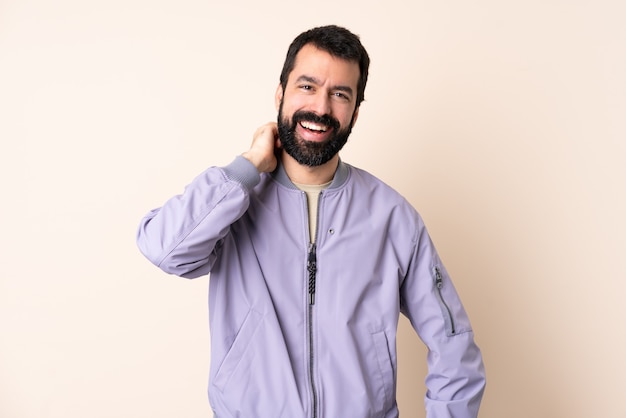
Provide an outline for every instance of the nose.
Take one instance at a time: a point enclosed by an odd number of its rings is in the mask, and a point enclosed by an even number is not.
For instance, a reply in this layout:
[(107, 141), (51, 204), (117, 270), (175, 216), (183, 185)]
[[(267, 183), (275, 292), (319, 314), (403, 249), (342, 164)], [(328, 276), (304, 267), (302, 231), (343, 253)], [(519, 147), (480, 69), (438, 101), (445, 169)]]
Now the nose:
[(327, 92), (320, 90), (314, 97), (312, 105), (312, 110), (317, 114), (321, 116), (324, 115), (331, 115), (332, 110), (330, 96)]

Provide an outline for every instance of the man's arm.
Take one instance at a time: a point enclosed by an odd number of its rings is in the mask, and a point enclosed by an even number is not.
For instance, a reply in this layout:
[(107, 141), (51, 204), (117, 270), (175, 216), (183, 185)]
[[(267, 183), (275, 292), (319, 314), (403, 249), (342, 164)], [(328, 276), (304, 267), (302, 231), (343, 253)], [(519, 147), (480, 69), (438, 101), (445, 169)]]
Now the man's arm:
[(208, 274), (217, 256), (218, 243), (229, 233), (230, 225), (240, 218), (247, 210), (249, 202), (249, 192), (260, 181), (259, 173), (273, 170), (277, 163), (274, 153), (276, 138), (276, 123), (269, 123), (256, 130), (250, 149), (224, 168), (211, 167), (195, 178), (185, 189), (183, 194), (172, 197), (160, 208), (154, 209), (143, 218), (138, 228), (137, 243), (142, 253), (154, 264), (166, 272), (189, 278), (193, 278)]
[(424, 399), (428, 418), (476, 418), (486, 383), (484, 367), (481, 353), (474, 341), (474, 336), (469, 319), (463, 307), (460, 299), (447, 273), (420, 218), (420, 229), (417, 235), (416, 245), (411, 267), (403, 283), (401, 291), (402, 311), (410, 320), (415, 330), (428, 348), (428, 374), (426, 378), (427, 392)]

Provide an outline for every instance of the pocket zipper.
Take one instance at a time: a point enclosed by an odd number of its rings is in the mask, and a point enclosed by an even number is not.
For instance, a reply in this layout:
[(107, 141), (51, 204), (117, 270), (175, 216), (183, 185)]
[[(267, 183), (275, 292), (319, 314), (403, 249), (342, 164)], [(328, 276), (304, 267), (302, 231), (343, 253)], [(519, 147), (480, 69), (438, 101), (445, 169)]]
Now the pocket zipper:
[(438, 297), (443, 309), (444, 313), (447, 317), (450, 327), (450, 332), (453, 336), (456, 332), (454, 320), (452, 313), (448, 305), (443, 297), (442, 291), (443, 285), (443, 277), (439, 267), (434, 267), (435, 284), (437, 291)]

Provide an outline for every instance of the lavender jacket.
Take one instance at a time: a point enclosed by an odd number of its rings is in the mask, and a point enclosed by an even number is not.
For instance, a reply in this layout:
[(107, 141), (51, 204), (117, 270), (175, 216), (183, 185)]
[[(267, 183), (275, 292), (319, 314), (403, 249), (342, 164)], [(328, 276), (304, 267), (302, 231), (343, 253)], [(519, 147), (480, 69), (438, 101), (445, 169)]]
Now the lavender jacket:
[(396, 398), (397, 365), (396, 334), (400, 312), (406, 315), (429, 351), (425, 402), (428, 418), (476, 418), (485, 386), (484, 365), (466, 313), (418, 213), (401, 195), (368, 173), (340, 161), (332, 185), (320, 195), (316, 245), (310, 245), (306, 196), (291, 183), (280, 165), (274, 173), (260, 175), (247, 160), (238, 156), (228, 167), (211, 167), (194, 179), (181, 195), (171, 198), (163, 206), (148, 213), (139, 226), (137, 243), (146, 258), (166, 272), (191, 279), (209, 274), (209, 310), (211, 341), (209, 400), (217, 418), (325, 418), (398, 417)]

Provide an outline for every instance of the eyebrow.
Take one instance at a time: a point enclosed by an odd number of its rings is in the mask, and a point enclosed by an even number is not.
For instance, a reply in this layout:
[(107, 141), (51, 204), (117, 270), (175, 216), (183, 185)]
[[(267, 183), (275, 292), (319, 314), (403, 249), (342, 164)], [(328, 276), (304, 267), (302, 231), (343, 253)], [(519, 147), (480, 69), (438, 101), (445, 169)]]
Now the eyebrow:
[[(306, 82), (318, 85), (322, 84), (321, 83), (317, 78), (310, 76), (305, 75), (301, 75), (296, 81), (297, 82)], [(332, 87), (332, 90), (341, 91), (345, 92), (351, 95), (353, 95), (353, 89), (348, 86), (338, 85)]]

